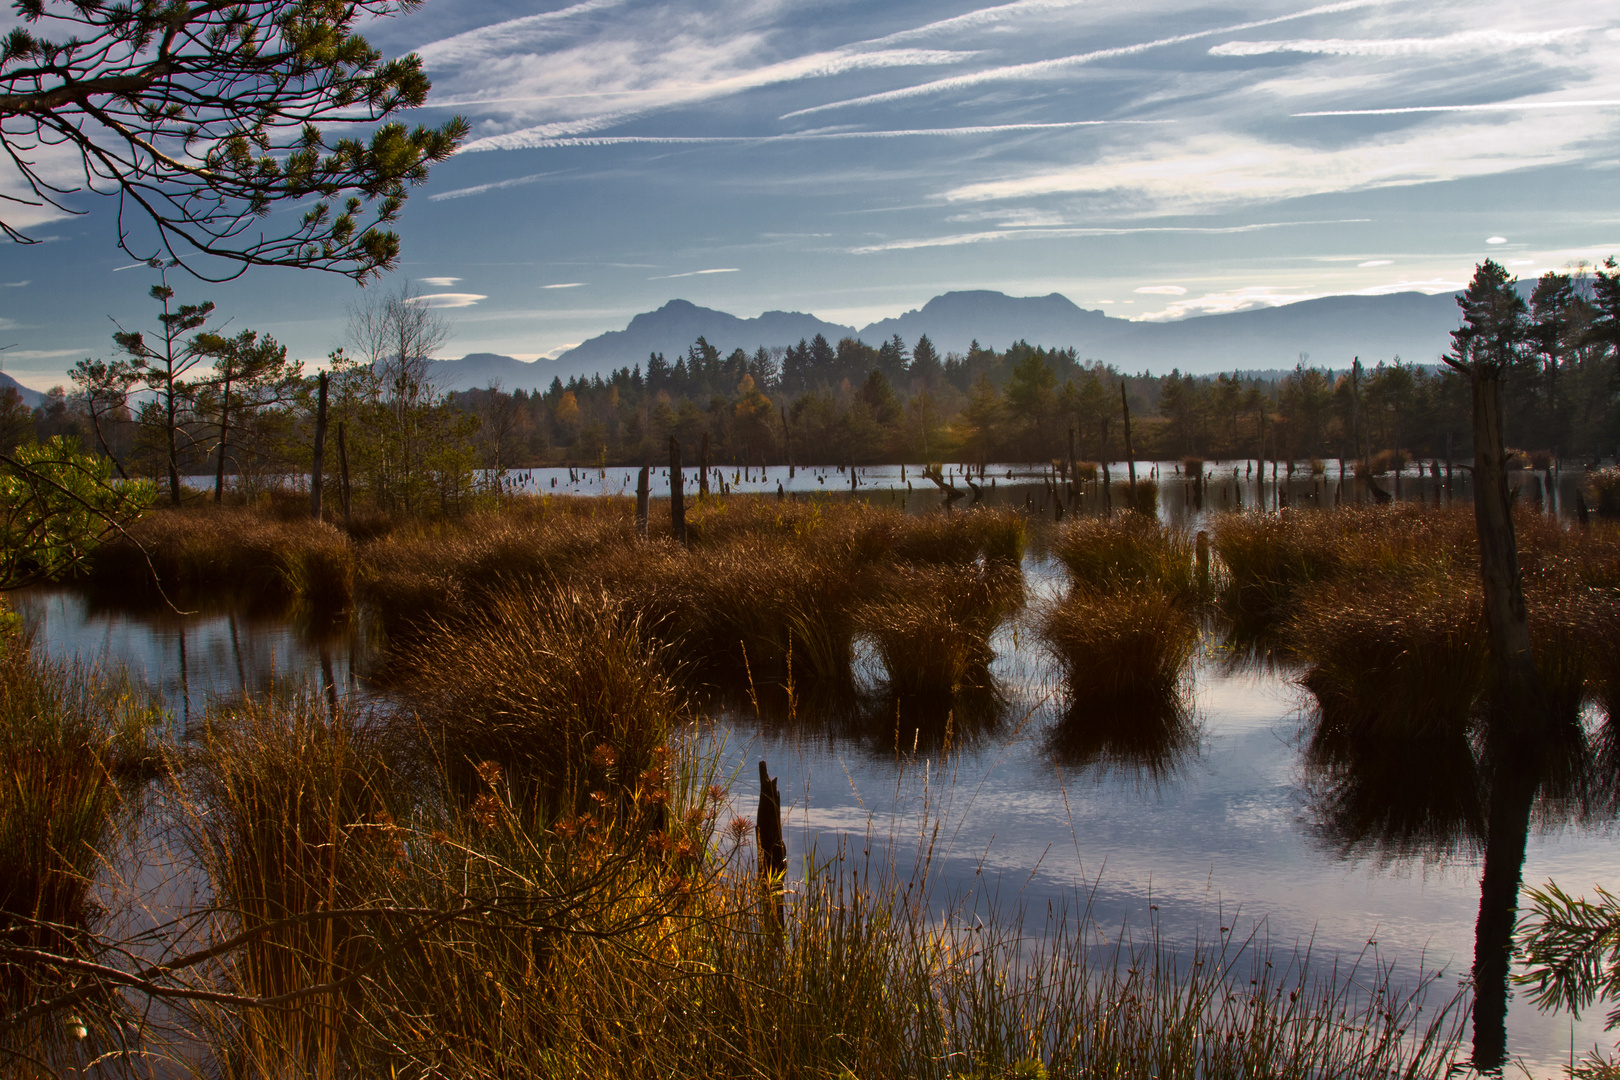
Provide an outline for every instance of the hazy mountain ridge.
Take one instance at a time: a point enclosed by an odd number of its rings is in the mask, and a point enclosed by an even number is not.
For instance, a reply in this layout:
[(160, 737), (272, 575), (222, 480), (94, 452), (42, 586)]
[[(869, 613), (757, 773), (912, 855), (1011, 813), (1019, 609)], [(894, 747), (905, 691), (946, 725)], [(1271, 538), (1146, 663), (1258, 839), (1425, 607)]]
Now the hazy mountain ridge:
[(655, 350), (674, 362), (700, 335), (724, 352), (791, 345), (820, 333), (832, 342), (854, 335), (874, 347), (898, 333), (909, 348), (925, 332), (940, 352), (966, 352), (972, 341), (999, 349), (1019, 340), (1052, 348), (1074, 348), (1082, 359), (1098, 360), (1131, 371), (1211, 373), (1222, 370), (1290, 369), (1307, 353), (1310, 363), (1340, 369), (1358, 355), (1366, 364), (1395, 358), (1431, 364), (1447, 349), (1460, 317), (1453, 294), (1396, 293), (1379, 296), (1332, 296), (1280, 306), (1166, 322), (1136, 322), (1080, 307), (1064, 296), (1014, 297), (987, 289), (944, 293), (918, 308), (857, 330), (798, 312), (771, 311), (749, 320), (675, 299), (657, 310), (636, 315), (624, 330), (605, 332), (551, 360), (528, 362), (485, 352), (435, 364), (435, 380), (446, 390), (473, 389), (498, 380), (504, 389), (544, 389), (551, 381), (643, 364)]
[(20, 394), (22, 402), (30, 408), (37, 407), (44, 402), (44, 394), (24, 386), (6, 372), (0, 372), (0, 393), (8, 388), (14, 389)]

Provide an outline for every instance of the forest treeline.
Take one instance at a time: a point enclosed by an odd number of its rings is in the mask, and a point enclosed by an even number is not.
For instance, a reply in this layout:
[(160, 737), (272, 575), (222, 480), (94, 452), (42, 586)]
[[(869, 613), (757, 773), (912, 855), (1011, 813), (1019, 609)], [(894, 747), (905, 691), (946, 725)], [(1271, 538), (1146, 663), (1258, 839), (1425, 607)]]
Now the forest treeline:
[[(375, 504), (395, 510), (447, 508), (497, 489), (506, 470), (548, 464), (631, 465), (664, 460), (669, 437), (693, 449), (707, 435), (711, 463), (828, 465), (942, 461), (1051, 461), (1073, 452), (1078, 459), (1117, 460), (1126, 454), (1124, 422), (1128, 410), (1135, 457), (1276, 458), (1470, 457), (1472, 450), (1468, 380), (1441, 365), (1392, 357), (1299, 366), (1287, 373), (1129, 374), (1063, 349), (1020, 342), (941, 355), (927, 337), (879, 343), (815, 338), (787, 348), (722, 353), (702, 337), (674, 358), (654, 352), (644, 364), (553, 383), (544, 391), (484, 389), (443, 394), (434, 386), (431, 356), (448, 335), (442, 317), (402, 291), (353, 314), (347, 345), (325, 362), (329, 415), (328, 472), (342, 465)], [(309, 472), (320, 380), (270, 338), (246, 330), (230, 338), (208, 331), (212, 304), (177, 304), (172, 289), (158, 285), (156, 330), (115, 333), (113, 360), (87, 359), (34, 410), (11, 393), (0, 400), (0, 440), (6, 447), (63, 434), (112, 459), (120, 474), (154, 478), (174, 496), (181, 476), (201, 474), (250, 494)], [(1612, 259), (1591, 272), (1547, 273), (1511, 317), (1516, 356), (1504, 387), (1508, 445), (1539, 457), (1588, 460), (1613, 454), (1620, 439), (1620, 266)]]

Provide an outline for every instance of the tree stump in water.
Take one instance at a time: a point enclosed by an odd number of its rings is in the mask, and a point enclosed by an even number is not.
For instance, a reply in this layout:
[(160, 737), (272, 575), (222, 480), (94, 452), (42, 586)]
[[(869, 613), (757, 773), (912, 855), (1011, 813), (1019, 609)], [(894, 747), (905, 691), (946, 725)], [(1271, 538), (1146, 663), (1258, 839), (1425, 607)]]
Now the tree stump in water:
[(787, 852), (781, 817), (781, 800), (777, 781), (769, 776), (766, 762), (762, 759), (759, 763), (759, 770), (761, 790), (756, 829), (759, 870), (765, 887), (774, 900), (773, 908), (778, 927), (783, 924), (783, 884), (787, 870)]

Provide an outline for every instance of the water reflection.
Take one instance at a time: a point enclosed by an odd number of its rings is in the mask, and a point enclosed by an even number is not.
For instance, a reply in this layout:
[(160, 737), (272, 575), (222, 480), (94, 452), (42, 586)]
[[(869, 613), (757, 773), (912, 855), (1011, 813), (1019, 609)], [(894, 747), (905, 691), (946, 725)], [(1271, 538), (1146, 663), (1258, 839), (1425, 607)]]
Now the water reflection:
[(1046, 751), (1057, 765), (1100, 775), (1112, 775), (1161, 784), (1179, 775), (1198, 754), (1201, 734), (1188, 695), (1179, 692), (1144, 700), (1083, 700), (1071, 702), (1045, 735)]

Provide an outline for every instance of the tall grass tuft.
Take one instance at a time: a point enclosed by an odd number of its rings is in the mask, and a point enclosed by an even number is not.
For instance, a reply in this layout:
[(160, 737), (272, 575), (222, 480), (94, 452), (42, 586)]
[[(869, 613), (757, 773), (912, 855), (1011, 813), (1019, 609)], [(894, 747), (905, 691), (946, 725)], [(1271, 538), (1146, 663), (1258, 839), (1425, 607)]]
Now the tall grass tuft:
[[(332, 916), (378, 902), (404, 855), (395, 816), (406, 817), (401, 787), (383, 752), (381, 732), (351, 705), (341, 702), (335, 711), (316, 693), (296, 693), (282, 700), (248, 700), (208, 714), (199, 742), (186, 752), (182, 773), (191, 806), (184, 825), (207, 872), (216, 903), (216, 936), (221, 940), (250, 935), (230, 956), (221, 976), (230, 993), (247, 998), (272, 999), (342, 982), (376, 956), (382, 945), (357, 918)], [(339, 1076), (356, 1067), (354, 1011), (358, 989), (315, 993), (277, 1008), (211, 1012), (217, 1065), (226, 1077)]]
[(1107, 593), (1078, 588), (1040, 615), (1040, 631), (1061, 669), (1073, 701), (1101, 707), (1155, 705), (1176, 699), (1183, 692), (1186, 669), (1198, 643), (1199, 628), (1196, 619), (1171, 594), (1149, 587), (1130, 587)]
[(1479, 590), (1460, 583), (1441, 581), (1413, 587), (1344, 584), (1326, 590), (1293, 616), (1283, 632), (1293, 651), (1309, 668), (1300, 681), (1317, 697), (1323, 725), (1346, 734), (1382, 738), (1454, 738), (1469, 731), (1486, 684), (1488, 655)]
[(856, 619), (860, 631), (873, 643), (886, 671), (888, 691), (903, 698), (948, 700), (964, 692), (985, 691), (992, 688), (990, 665), (995, 656), (989, 640), (1003, 619), (1023, 604), (1023, 581), (1016, 569), (990, 566), (946, 566), (898, 569), (885, 583), (878, 598), (861, 610)]
[(495, 595), (474, 617), (434, 625), (400, 679), (433, 755), (439, 757), (453, 790), (471, 803), (487, 793), (494, 768), (529, 821), (544, 822), (591, 812), (618, 812), (633, 804), (641, 788), (662, 789), (659, 769), (670, 737), (684, 714), (671, 672), (669, 649), (653, 640), (641, 616), (625, 602), (601, 592), (559, 586), (539, 594), (516, 592)]
[(68, 1024), (57, 1016), (14, 1026), (9, 1017), (78, 983), (78, 971), (38, 956), (42, 953), (89, 961), (96, 955), (90, 931), (98, 913), (90, 896), (121, 826), (134, 822), (144, 781), (154, 772), (153, 730), (161, 718), (159, 707), (122, 677), (81, 665), (64, 665), (37, 658), (22, 635), (0, 635), (0, 830), (0, 991), (9, 1022), (0, 1032), (0, 1061), (29, 1075), (29, 1059), (56, 1058), (79, 1037), (92, 1037), (92, 1046), (118, 1040), (108, 1029), (116, 1003), (106, 997), (90, 1000)]
[(1191, 599), (1198, 593), (1194, 562), (1194, 543), (1184, 530), (1161, 523), (1156, 517), (1129, 511), (1110, 517), (1075, 517), (1061, 526), (1051, 551), (1063, 563), (1075, 585), (1095, 592), (1131, 588), (1155, 588), (1173, 597)]

